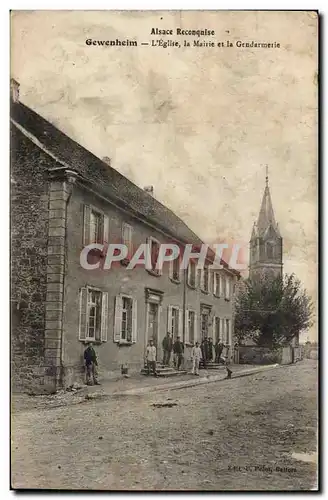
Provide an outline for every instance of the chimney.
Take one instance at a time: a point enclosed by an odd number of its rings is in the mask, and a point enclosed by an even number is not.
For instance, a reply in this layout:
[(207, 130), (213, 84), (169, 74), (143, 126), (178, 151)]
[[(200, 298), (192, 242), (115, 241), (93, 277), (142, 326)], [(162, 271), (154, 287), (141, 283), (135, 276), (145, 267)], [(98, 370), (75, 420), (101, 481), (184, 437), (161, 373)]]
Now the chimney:
[(15, 79), (11, 78), (10, 83), (10, 92), (11, 100), (14, 102), (19, 102), (19, 91), (20, 85)]
[(111, 166), (111, 159), (107, 156), (106, 156), (102, 158), (102, 161), (110, 166)]
[(152, 197), (154, 194), (154, 187), (152, 186), (145, 186), (144, 189), (144, 191), (151, 195)]

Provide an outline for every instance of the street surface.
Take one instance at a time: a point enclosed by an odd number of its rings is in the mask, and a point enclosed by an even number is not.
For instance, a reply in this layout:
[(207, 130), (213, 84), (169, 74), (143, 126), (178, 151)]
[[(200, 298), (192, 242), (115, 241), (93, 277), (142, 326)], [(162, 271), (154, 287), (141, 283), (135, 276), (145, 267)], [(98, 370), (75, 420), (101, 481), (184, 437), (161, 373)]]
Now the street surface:
[(317, 361), (305, 360), (295, 365), (286, 366), (250, 376), (178, 390), (164, 391), (141, 396), (115, 396), (106, 399), (86, 401), (80, 404), (50, 409), (32, 409), (12, 413), (12, 487), (18, 488), (133, 490), (307, 490), (316, 488), (316, 465), (312, 459), (316, 451), (317, 405)]

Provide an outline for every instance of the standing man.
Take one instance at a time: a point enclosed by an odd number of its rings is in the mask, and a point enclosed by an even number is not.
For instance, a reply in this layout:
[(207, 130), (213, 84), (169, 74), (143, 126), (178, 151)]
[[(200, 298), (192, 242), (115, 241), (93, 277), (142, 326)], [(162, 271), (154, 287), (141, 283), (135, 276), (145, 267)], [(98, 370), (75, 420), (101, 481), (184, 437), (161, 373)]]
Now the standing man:
[(173, 345), (173, 353), (175, 354), (176, 358), (177, 370), (179, 370), (182, 362), (183, 360), (184, 346), (182, 342), (180, 341), (180, 337), (179, 335)]
[(89, 342), (87, 347), (84, 352), (84, 357), (86, 369), (86, 381), (87, 385), (100, 385), (97, 379), (97, 369), (98, 365), (96, 352), (95, 351), (91, 342)]
[(202, 355), (203, 365), (206, 370), (207, 365), (207, 361), (209, 356), (209, 346), (207, 337), (204, 337), (201, 346)]
[(165, 366), (169, 366), (170, 364), (170, 359), (173, 346), (173, 342), (169, 332), (167, 332), (167, 334), (164, 338), (162, 343), (163, 351), (163, 365)]
[(218, 363), (220, 362), (220, 358), (222, 354), (224, 346), (220, 339), (219, 338), (215, 346), (215, 353), (216, 357), (215, 358), (215, 362)]
[(147, 347), (146, 352), (146, 358), (148, 371), (148, 375), (150, 375), (150, 370), (151, 368), (155, 377), (157, 376), (156, 365), (156, 356), (157, 352), (156, 348), (152, 339), (150, 339), (149, 344)]
[(213, 360), (213, 342), (212, 338), (209, 338), (208, 341), (208, 361), (212, 362)]
[(198, 342), (197, 341), (195, 345), (192, 349), (191, 353), (192, 363), (193, 361), (192, 373), (196, 375), (197, 376), (199, 376), (199, 364), (202, 357), (202, 352)]

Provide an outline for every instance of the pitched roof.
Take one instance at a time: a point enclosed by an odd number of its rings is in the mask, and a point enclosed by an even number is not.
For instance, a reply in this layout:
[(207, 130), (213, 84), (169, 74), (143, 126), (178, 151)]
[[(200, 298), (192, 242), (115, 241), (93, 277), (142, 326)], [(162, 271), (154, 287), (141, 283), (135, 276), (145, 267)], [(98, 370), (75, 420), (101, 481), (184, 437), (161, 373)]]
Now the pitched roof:
[(268, 176), (266, 179), (266, 184), (262, 200), (262, 202), (259, 214), (256, 228), (258, 236), (262, 237), (270, 226), (272, 227), (278, 236), (280, 236), (278, 226), (275, 220), (274, 212), (268, 183)]
[[(97, 157), (57, 128), (33, 110), (20, 102), (11, 102), (11, 118), (36, 139), (44, 147), (60, 161), (70, 166), (71, 169), (76, 171), (85, 179), (97, 187), (120, 206), (130, 208), (132, 212), (140, 216), (183, 243), (189, 243), (197, 246), (203, 243), (201, 239), (172, 211), (166, 207), (152, 196), (129, 180), (108, 164)], [(239, 271), (229, 268), (233, 272), (239, 275)], [(227, 264), (222, 260), (221, 264), (228, 268)]]

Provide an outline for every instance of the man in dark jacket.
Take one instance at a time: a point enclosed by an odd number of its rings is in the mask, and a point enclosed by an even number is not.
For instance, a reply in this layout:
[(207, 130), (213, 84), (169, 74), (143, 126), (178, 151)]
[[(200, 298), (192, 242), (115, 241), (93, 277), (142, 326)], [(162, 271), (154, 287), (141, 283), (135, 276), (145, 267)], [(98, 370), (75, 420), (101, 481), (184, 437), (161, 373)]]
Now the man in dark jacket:
[(165, 366), (169, 366), (170, 362), (170, 359), (173, 346), (173, 342), (169, 332), (167, 332), (167, 334), (164, 338), (162, 343), (163, 351), (163, 365)]
[(224, 345), (219, 338), (217, 342), (215, 345), (215, 362), (218, 363), (220, 362), (220, 358), (222, 354), (224, 346)]
[(213, 360), (213, 342), (212, 338), (209, 338), (208, 341), (208, 361), (212, 362)]
[(207, 337), (204, 337), (204, 338), (201, 345), (202, 356), (203, 364), (204, 368), (206, 368), (208, 359), (209, 359), (209, 345)]
[(98, 367), (97, 357), (96, 353), (92, 345), (92, 343), (89, 343), (87, 348), (85, 349), (84, 353), (84, 357), (86, 368), (86, 381), (87, 385), (100, 385), (97, 379), (97, 365)]
[(176, 362), (177, 370), (179, 370), (183, 360), (184, 348), (184, 346), (180, 339), (179, 335), (173, 345), (173, 352), (176, 358)]

